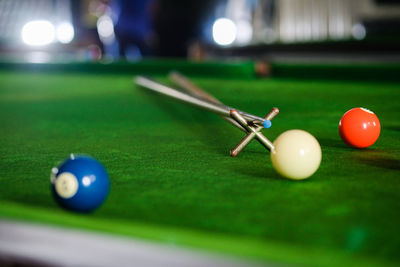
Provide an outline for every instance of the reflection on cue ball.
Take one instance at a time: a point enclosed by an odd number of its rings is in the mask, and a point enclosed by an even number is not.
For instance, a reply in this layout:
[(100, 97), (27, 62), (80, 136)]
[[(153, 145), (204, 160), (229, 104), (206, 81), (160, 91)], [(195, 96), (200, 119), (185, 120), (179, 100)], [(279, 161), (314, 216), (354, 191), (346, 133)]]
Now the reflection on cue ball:
[(290, 130), (281, 134), (274, 142), (274, 150), (271, 151), (271, 161), (276, 171), (283, 176), (290, 179), (299, 180), (308, 178), (316, 172), (319, 167), (322, 157), (321, 147), (315, 137), (303, 130)]

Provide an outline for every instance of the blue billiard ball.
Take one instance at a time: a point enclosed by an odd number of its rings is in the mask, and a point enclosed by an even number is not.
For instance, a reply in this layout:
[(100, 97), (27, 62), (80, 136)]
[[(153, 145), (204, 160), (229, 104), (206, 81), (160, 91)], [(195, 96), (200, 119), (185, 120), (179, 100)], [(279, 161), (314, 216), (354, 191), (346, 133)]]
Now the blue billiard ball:
[(71, 154), (71, 157), (66, 160), (57, 167), (53, 168), (51, 174), (51, 187), (54, 198), (59, 205), (68, 210), (79, 212), (91, 212), (100, 206), (105, 200), (109, 192), (110, 184), (107, 172), (101, 163), (91, 157), (83, 156), (75, 156)]

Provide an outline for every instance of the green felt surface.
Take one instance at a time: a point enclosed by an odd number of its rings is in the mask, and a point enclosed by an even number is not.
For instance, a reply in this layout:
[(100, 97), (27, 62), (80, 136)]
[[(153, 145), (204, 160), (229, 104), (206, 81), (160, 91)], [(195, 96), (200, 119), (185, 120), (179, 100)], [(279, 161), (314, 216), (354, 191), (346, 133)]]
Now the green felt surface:
[(198, 76), (207, 76), (211, 74), (215, 77), (226, 78), (230, 78), (251, 79), (255, 78), (255, 69), (254, 62), (250, 61), (233, 61), (225, 62), (221, 61), (199, 62), (193, 62), (180, 59), (165, 59), (161, 60), (155, 59), (147, 59), (133, 63), (124, 61), (115, 62), (111, 63), (106, 61), (104, 62), (53, 62), (44, 64), (40, 63), (23, 63), (16, 61), (3, 61), (0, 56), (0, 69), (20, 71), (31, 71), (55, 73), (79, 72), (83, 73), (102, 74), (124, 74), (131, 75), (135, 73), (154, 75), (166, 75), (172, 70), (183, 72), (187, 75)]
[[(273, 106), (279, 107), (281, 112), (273, 122), (273, 127), (263, 132), (272, 140), (285, 130), (296, 128), (307, 130), (319, 140), (323, 153), (322, 164), (317, 173), (308, 180), (297, 182), (280, 178), (272, 168), (267, 151), (255, 141), (237, 158), (230, 158), (229, 151), (242, 137), (242, 133), (214, 115), (154, 94), (133, 85), (131, 75), (123, 74), (102, 75), (78, 73), (55, 73), (2, 70), (0, 78), (0, 216), (23, 219), (102, 231), (223, 252), (249, 258), (307, 265), (399, 265), (400, 181), (400, 122), (400, 85), (393, 83), (376, 83), (357, 81), (265, 79), (246, 80), (209, 77), (195, 78), (195, 82), (229, 105), (262, 116)], [(112, 189), (107, 202), (95, 213), (88, 215), (76, 215), (60, 210), (52, 199), (49, 188), (50, 169), (73, 152), (92, 155), (105, 165), (111, 178)], [(362, 106), (375, 111), (381, 121), (382, 133), (376, 144), (365, 150), (350, 149), (342, 143), (337, 132), (338, 121), (345, 111), (355, 106)], [(165, 78), (155, 77), (165, 82)]]

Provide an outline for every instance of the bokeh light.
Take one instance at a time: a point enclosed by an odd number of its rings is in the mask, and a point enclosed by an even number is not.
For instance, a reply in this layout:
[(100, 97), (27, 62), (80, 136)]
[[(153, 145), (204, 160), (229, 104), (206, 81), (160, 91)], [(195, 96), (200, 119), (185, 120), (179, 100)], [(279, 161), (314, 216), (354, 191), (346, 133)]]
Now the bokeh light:
[(253, 33), (253, 28), (250, 22), (245, 20), (241, 20), (236, 23), (237, 30), (237, 34), (235, 42), (236, 43), (240, 45), (246, 45), (250, 43), (252, 39)]
[(357, 23), (352, 27), (351, 31), (353, 38), (355, 38), (357, 40), (361, 40), (365, 38), (366, 36), (366, 31), (365, 26), (359, 23)]
[(47, 45), (53, 42), (55, 38), (55, 30), (54, 26), (51, 22), (44, 20), (36, 20), (38, 21), (33, 21), (29, 22), (24, 25), (21, 33), (23, 42), (28, 45), (36, 46), (40, 46)]
[(74, 36), (74, 29), (71, 23), (67, 22), (62, 22), (64, 23), (59, 24), (56, 29), (57, 40), (61, 43), (62, 43), (66, 44), (71, 42), (73, 40)]
[(237, 35), (237, 29), (235, 24), (232, 20), (225, 18), (219, 18), (214, 22), (212, 30), (212, 35), (215, 42), (219, 45), (225, 46), (228, 45), (232, 44), (235, 40)]
[(112, 43), (113, 42), (115, 38), (114, 31), (114, 27), (113, 22), (110, 16), (106, 15), (104, 15), (100, 17), (97, 22), (97, 29), (99, 36), (103, 43), (108, 44)]

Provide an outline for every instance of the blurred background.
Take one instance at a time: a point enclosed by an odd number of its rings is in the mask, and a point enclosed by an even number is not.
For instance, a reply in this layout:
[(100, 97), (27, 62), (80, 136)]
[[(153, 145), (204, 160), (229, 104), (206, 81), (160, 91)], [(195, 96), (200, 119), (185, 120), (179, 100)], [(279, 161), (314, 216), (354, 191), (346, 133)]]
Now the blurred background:
[(53, 61), (107, 61), (118, 60), (137, 61), (143, 58), (187, 58), (194, 61), (233, 58), (276, 60), (307, 60), (400, 61), (400, 1), (392, 0), (190, 0), (84, 0), (80, 1), (64, 0), (0, 0), (0, 61), (18, 61), (39, 63)]

